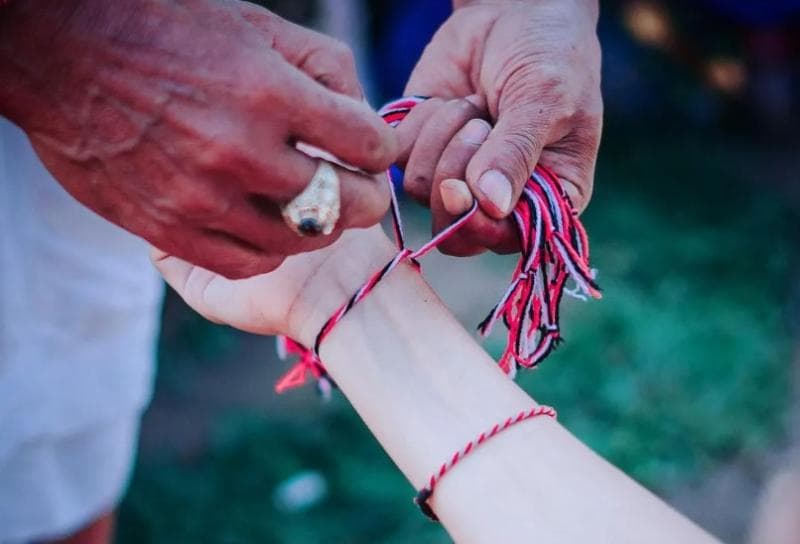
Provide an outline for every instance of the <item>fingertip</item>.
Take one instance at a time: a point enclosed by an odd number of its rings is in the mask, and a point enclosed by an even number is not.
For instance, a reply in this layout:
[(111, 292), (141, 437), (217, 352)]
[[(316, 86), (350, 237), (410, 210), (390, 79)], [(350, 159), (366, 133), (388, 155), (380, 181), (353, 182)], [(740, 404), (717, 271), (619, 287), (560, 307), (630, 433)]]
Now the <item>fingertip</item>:
[(456, 179), (444, 179), (441, 183), (439, 188), (442, 204), (447, 213), (454, 216), (458, 216), (468, 211), (473, 206), (473, 196), (468, 186), (464, 181)]
[(486, 171), (479, 177), (477, 182), (478, 196), (482, 209), (490, 216), (496, 219), (502, 219), (510, 213), (512, 208), (512, 201), (514, 194), (514, 189), (511, 181), (507, 175), (498, 169), (491, 169)]
[(374, 172), (381, 172), (387, 169), (396, 162), (400, 153), (400, 142), (398, 136), (394, 130), (384, 123), (382, 119), (378, 118), (375, 126), (377, 130), (374, 138), (366, 142), (366, 148), (365, 153), (369, 158), (370, 166), (369, 171)]
[(156, 267), (160, 261), (168, 257), (169, 255), (168, 253), (154, 246), (151, 246), (150, 251), (150, 259)]
[(388, 210), (391, 200), (389, 185), (386, 172), (370, 176), (349, 172), (341, 173), (341, 209), (339, 225), (343, 228), (365, 228), (373, 226), (383, 218)]
[(193, 266), (189, 263), (177, 257), (171, 255), (154, 247), (151, 251), (151, 259), (155, 267), (161, 275), (166, 283), (174, 289), (181, 297), (185, 297), (184, 289)]
[(570, 202), (576, 211), (580, 213), (584, 211), (588, 203), (588, 197), (581, 188), (581, 186), (567, 179), (560, 178), (565, 191), (566, 192)]

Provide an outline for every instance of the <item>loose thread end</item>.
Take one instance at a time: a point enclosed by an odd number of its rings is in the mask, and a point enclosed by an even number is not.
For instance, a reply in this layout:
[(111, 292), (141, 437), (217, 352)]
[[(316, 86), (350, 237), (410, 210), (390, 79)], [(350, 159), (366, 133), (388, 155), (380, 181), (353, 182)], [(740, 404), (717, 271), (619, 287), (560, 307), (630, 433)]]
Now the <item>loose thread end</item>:
[(428, 501), (432, 494), (432, 490), (426, 487), (419, 490), (413, 500), (413, 501), (420, 509), (424, 515), (433, 521), (439, 521), (439, 519), (432, 509)]

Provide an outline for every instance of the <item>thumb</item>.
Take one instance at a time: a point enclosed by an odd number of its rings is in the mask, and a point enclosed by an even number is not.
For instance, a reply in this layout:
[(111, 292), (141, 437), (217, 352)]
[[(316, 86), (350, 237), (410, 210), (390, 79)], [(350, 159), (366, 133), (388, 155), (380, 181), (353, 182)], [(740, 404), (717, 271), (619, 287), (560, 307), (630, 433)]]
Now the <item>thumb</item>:
[(472, 158), (467, 168), (467, 182), (483, 210), (491, 217), (501, 219), (507, 216), (513, 209), (528, 179), (540, 158), (546, 137), (545, 127), (536, 124), (536, 119), (541, 118), (538, 107), (535, 103), (530, 106), (511, 108), (501, 112), (495, 126), (487, 139)]

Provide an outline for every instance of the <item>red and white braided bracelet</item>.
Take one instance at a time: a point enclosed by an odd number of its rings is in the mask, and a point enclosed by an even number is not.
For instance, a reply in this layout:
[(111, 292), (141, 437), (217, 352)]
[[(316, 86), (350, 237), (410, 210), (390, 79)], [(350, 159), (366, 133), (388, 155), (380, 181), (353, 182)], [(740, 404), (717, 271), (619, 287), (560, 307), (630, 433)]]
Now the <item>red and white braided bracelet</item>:
[(477, 437), (469, 442), (447, 461), (441, 465), (438, 471), (431, 475), (426, 486), (420, 489), (414, 498), (414, 502), (418, 505), (423, 513), (434, 521), (439, 521), (428, 502), (431, 497), (438, 482), (462, 460), (482, 444), (509, 428), (521, 422), (541, 416), (556, 418), (557, 414), (555, 408), (541, 405), (528, 410), (522, 411), (515, 416), (509, 418), (502, 423), (495, 424), (490, 430), (483, 432)]

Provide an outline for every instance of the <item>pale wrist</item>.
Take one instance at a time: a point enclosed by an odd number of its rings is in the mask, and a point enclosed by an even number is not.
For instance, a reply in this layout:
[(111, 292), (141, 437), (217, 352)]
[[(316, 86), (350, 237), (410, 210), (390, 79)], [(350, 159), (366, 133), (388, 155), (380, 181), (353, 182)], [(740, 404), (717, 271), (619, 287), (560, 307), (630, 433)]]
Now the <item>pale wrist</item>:
[(368, 230), (353, 230), (345, 232), (333, 248), (319, 252), (320, 260), (311, 265), (314, 269), (300, 287), (296, 297), (287, 314), (287, 334), (307, 347), (311, 347), (318, 333), (326, 321), (342, 304), (346, 303), (356, 290), (376, 271), (385, 265), (397, 252), (386, 236), (379, 232), (379, 226)]

